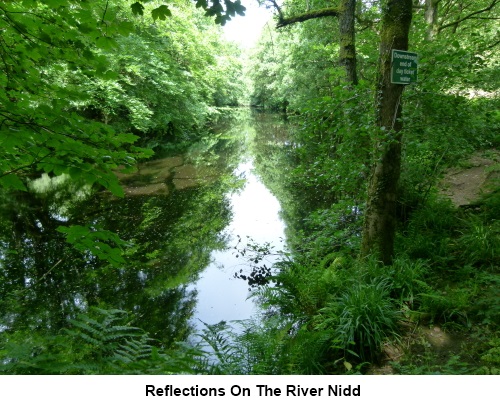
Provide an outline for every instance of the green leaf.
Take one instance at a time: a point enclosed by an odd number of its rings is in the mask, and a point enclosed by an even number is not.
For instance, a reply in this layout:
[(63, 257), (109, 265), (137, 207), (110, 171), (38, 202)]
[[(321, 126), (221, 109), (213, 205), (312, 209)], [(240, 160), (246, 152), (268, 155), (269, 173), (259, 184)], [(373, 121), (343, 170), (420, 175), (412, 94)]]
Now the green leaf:
[(136, 2), (131, 5), (131, 9), (134, 15), (141, 15), (141, 17), (144, 13), (144, 7), (140, 2)]
[(234, 8), (237, 14), (241, 15), (239, 16), (243, 16), (245, 15), (246, 7), (245, 7), (242, 5), (240, 0), (237, 0), (234, 4)]
[(42, 31), (43, 32), (40, 32), (38, 37), (39, 37), (40, 40), (49, 44), (52, 44), (52, 40), (50, 36), (46, 33)]
[(165, 20), (167, 16), (171, 16), (172, 14), (168, 7), (166, 5), (162, 5), (157, 8), (152, 10), (151, 14), (152, 14), (153, 19), (156, 21), (157, 19), (164, 20)]
[(121, 35), (127, 36), (134, 31), (134, 26), (133, 22), (129, 21), (122, 21), (118, 24), (117, 28), (117, 32)]
[(115, 182), (109, 182), (111, 183), (107, 183), (107, 187), (112, 194), (118, 197), (124, 197), (125, 194), (124, 193), (123, 189), (120, 185), (119, 183)]
[(89, 229), (79, 225), (73, 225), (75, 226), (68, 227), (64, 226), (60, 226), (56, 229), (58, 232), (65, 233), (68, 241), (72, 242), (76, 240), (81, 237), (85, 236), (90, 233)]
[(122, 264), (126, 263), (125, 259), (122, 256), (121, 250), (117, 248), (113, 248), (107, 252), (106, 253), (106, 260), (113, 264)]
[(97, 47), (101, 49), (109, 51), (114, 49), (118, 47), (117, 41), (112, 38), (102, 36), (97, 38), (96, 43)]
[(25, 184), (23, 182), (17, 175), (13, 174), (8, 174), (8, 175), (1, 177), (0, 178), (0, 185), (6, 188), (14, 189), (23, 191), (27, 191)]
[(118, 247), (113, 247), (105, 242), (110, 242), (121, 247), (125, 245), (125, 241), (121, 240), (116, 233), (106, 230), (94, 230), (88, 227), (79, 225), (74, 225), (69, 227), (63, 226), (59, 226), (56, 230), (59, 232), (66, 234), (66, 241), (71, 244), (77, 249), (83, 252), (88, 251), (95, 256), (99, 257), (99, 259), (108, 261), (111, 265), (117, 265), (125, 263), (125, 260), (122, 256), (122, 250)]
[(206, 9), (208, 6), (207, 0), (197, 0), (196, 5), (197, 9), (198, 8), (202, 7), (200, 8)]
[(52, 8), (56, 8), (60, 6), (67, 6), (67, 0), (45, 0), (44, 3), (45, 3)]

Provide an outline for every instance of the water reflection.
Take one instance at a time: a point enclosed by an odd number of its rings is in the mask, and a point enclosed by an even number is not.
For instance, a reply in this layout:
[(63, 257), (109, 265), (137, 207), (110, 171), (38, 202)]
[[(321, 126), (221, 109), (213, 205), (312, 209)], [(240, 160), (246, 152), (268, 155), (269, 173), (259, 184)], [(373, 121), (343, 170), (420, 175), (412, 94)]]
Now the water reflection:
[[(238, 256), (235, 247), (240, 237), (254, 243), (263, 244), (267, 242), (272, 243), (276, 250), (283, 250), (284, 224), (279, 216), (280, 206), (277, 200), (253, 172), (253, 165), (250, 161), (240, 164), (236, 172), (246, 179), (245, 186), (241, 192), (231, 195), (230, 199), (233, 213), (233, 218), (226, 231), (230, 236), (229, 249), (216, 252), (212, 255), (212, 263), (202, 274), (199, 281), (194, 286), (198, 293), (198, 302), (195, 315), (198, 322), (202, 321), (209, 324), (213, 324), (222, 321), (249, 319), (254, 314), (255, 306), (254, 301), (245, 299), (248, 294), (248, 284), (242, 280), (233, 278), (235, 271), (248, 268), (248, 263)], [(202, 327), (199, 322), (198, 328)]]
[[(247, 265), (236, 257), (234, 249), (236, 235), (249, 236), (257, 243), (270, 242), (279, 250), (285, 227), (279, 218), (279, 204), (253, 172), (252, 160), (246, 151), (255, 147), (256, 134), (248, 115), (223, 135), (205, 140), (182, 156), (172, 156), (141, 165), (136, 173), (120, 174), (126, 197), (120, 200), (104, 192), (95, 192), (64, 177), (33, 186), (30, 192), (0, 192), (0, 344), (17, 332), (50, 334), (68, 326), (68, 320), (92, 306), (121, 309), (131, 314), (135, 325), (145, 330), (165, 347), (169, 347), (173, 342), (186, 339), (199, 324), (198, 318), (209, 324), (225, 320), (249, 318), (252, 314), (254, 304), (246, 299), (249, 286), (242, 280), (233, 278), (234, 271)], [(115, 232), (128, 243), (124, 252), (126, 263), (117, 266), (107, 263), (89, 252), (76, 250), (57, 229), (61, 225), (86, 225), (94, 229), (105, 229)]]

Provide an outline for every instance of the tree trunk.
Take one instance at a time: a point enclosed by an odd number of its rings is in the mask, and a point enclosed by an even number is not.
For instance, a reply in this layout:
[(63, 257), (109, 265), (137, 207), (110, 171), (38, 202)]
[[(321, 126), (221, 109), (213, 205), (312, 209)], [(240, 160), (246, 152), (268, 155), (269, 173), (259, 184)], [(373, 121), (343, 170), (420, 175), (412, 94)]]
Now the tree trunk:
[(340, 33), (339, 44), (339, 59), (340, 65), (344, 67), (346, 75), (346, 81), (353, 85), (357, 85), (358, 83), (356, 64), (355, 32), (355, 14), (356, 0), (342, 0), (340, 8), (339, 21), (339, 29)]
[(394, 240), (396, 228), (396, 206), (397, 188), (401, 167), (401, 134), (402, 124), (400, 120), (402, 109), (401, 99), (404, 85), (391, 83), (391, 54), (393, 49), (408, 50), (408, 38), (412, 15), (412, 0), (387, 0), (383, 10), (380, 50), (376, 98), (376, 123), (380, 133), (375, 150), (376, 162), (373, 167), (369, 185), (362, 238), (361, 255), (365, 257), (374, 253), (383, 264), (391, 264), (394, 248)]
[(273, 2), (275, 8), (278, 12), (278, 21), (276, 27), (281, 28), (293, 24), (313, 19), (333, 16), (339, 18), (339, 64), (345, 69), (345, 80), (348, 85), (358, 85), (356, 61), (355, 34), (355, 18), (356, 0), (341, 0), (339, 8), (334, 7), (317, 10), (309, 10), (306, 12), (292, 17), (284, 18), (279, 7)]
[(426, 41), (433, 41), (436, 37), (439, 31), (438, 22), (438, 5), (441, 0), (426, 0), (425, 7), (425, 20), (427, 24)]

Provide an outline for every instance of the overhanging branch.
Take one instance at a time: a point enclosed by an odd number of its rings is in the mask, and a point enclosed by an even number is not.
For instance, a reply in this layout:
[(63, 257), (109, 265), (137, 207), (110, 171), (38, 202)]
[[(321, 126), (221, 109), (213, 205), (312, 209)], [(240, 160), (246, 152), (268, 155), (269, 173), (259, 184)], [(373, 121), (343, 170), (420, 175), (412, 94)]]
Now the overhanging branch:
[(443, 25), (439, 28), (439, 32), (440, 32), (444, 29), (449, 27), (456, 26), (460, 23), (466, 20), (471, 18), (475, 15), (485, 12), (491, 11), (496, 5), (500, 3), (500, 0), (492, 0), (492, 1), (489, 6), (471, 13), (450, 23)]
[(337, 8), (326, 8), (324, 9), (314, 10), (291, 17), (287, 18), (280, 18), (276, 26), (277, 28), (281, 28), (285, 26), (304, 21), (312, 19), (331, 16), (338, 17), (341, 11)]

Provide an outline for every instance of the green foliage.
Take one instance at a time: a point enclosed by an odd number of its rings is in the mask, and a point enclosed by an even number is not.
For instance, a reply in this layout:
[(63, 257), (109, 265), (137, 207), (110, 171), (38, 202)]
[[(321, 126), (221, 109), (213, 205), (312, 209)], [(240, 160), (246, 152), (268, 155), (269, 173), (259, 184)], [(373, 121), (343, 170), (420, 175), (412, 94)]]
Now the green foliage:
[(418, 360), (423, 364), (418, 364), (412, 363), (403, 365), (396, 363), (392, 363), (392, 365), (398, 374), (411, 375), (465, 375), (474, 373), (474, 367), (469, 363), (461, 359), (459, 355), (452, 356), (443, 364), (436, 364), (436, 359), (433, 355), (428, 355), (423, 359)]
[(474, 217), (470, 217), (465, 220), (465, 228), (462, 232), (462, 236), (457, 239), (457, 247), (460, 252), (463, 259), (472, 264), (498, 263), (500, 259), (500, 222), (496, 220), (486, 223), (480, 218)]
[(400, 307), (406, 312), (410, 312), (419, 307), (421, 299), (421, 294), (429, 291), (431, 287), (427, 284), (426, 280), (431, 272), (431, 268), (427, 262), (419, 259), (413, 260), (406, 256), (400, 255), (395, 258), (393, 264), (387, 267), (381, 267), (374, 264), (371, 265), (370, 274), (377, 277), (385, 277), (388, 283), (391, 297), (397, 299)]
[[(498, 283), (495, 271), (498, 260), (498, 233), (496, 222), (491, 216), (494, 200), (489, 200), (492, 205), (478, 212), (465, 215), (451, 206), (446, 200), (436, 198), (431, 195), (426, 204), (412, 213), (404, 231), (400, 236), (399, 248), (409, 255), (395, 259), (394, 268), (407, 268), (401, 273), (392, 273), (395, 287), (399, 284), (397, 275), (409, 274), (410, 279), (402, 285), (412, 286), (412, 292), (406, 297), (410, 297), (410, 318), (415, 310), (414, 315), (460, 328), (470, 326), (475, 319), (486, 325), (496, 322)], [(413, 261), (424, 258), (425, 262)]]
[[(59, 226), (57, 230), (62, 233), (66, 234), (66, 241), (71, 244), (77, 249), (85, 253), (87, 252), (94, 256), (96, 256), (102, 260), (106, 260), (112, 265), (118, 266), (125, 263), (121, 249), (127, 244), (117, 236), (117, 234), (106, 230), (98, 229), (90, 229), (87, 227), (79, 225), (74, 225), (70, 227)], [(113, 247), (105, 242), (109, 242), (118, 247)]]
[(471, 306), (473, 297), (475, 293), (467, 288), (449, 288), (445, 291), (435, 291), (423, 293), (420, 294), (421, 302), (420, 311), (430, 314), (431, 322), (439, 321), (445, 323), (454, 322), (458, 324), (467, 325), (469, 324), (468, 315), (468, 311)]
[[(225, 9), (221, 4), (219, 0), (197, 0), (196, 7), (201, 7), (206, 11), (205, 16), (215, 16), (214, 22), (223, 25), (237, 14), (243, 16), (246, 9), (242, 4), (240, 0), (233, 1), (229, 0), (224, 0)], [(166, 4), (162, 4), (157, 7), (150, 10), (153, 20), (159, 19), (163, 21), (167, 17), (171, 17), (172, 13)], [(133, 15), (144, 16), (145, 6), (142, 4), (151, 1), (149, 0), (141, 0), (130, 5)]]
[(389, 296), (389, 283), (384, 279), (375, 279), (370, 283), (354, 283), (337, 298), (330, 302), (320, 311), (318, 327), (322, 329), (333, 328), (335, 337), (337, 337), (339, 346), (344, 350), (346, 356), (348, 351), (353, 351), (363, 360), (375, 361), (379, 355), (382, 344), (386, 339), (396, 337), (398, 328), (397, 323), (400, 318), (400, 313), (395, 307)]
[(104, 53), (109, 62), (110, 71), (120, 73), (119, 77), (90, 78), (83, 83), (93, 98), (83, 106), (85, 113), (119, 128), (141, 134), (141, 142), (151, 147), (166, 147), (165, 143), (178, 142), (197, 139), (207, 123), (215, 113), (214, 106), (235, 105), (242, 101), (241, 64), (237, 59), (237, 49), (222, 41), (219, 27), (209, 23), (192, 5), (177, 2), (173, 15), (165, 19), (159, 18), (162, 8), (154, 9), (152, 17), (146, 17), (141, 21), (134, 21), (135, 29), (126, 37), (117, 38), (117, 48)]
[(201, 335), (205, 345), (209, 345), (208, 369), (211, 373), (222, 374), (270, 374), (274, 375), (285, 374), (322, 374), (326, 372), (328, 364), (328, 355), (330, 343), (330, 333), (326, 331), (311, 331), (306, 325), (301, 326), (276, 314), (257, 320), (249, 320), (237, 322), (232, 326), (226, 323), (221, 323), (214, 325), (207, 325)]
[(118, 310), (105, 310), (98, 308), (94, 308), (93, 312), (90, 316), (83, 313), (78, 316), (78, 318), (70, 321), (73, 328), (67, 329), (67, 333), (79, 340), (85, 345), (100, 350), (96, 353), (92, 353), (91, 356), (98, 360), (104, 357), (109, 357), (118, 347), (129, 339), (133, 339), (141, 336), (143, 332), (138, 328), (127, 325), (126, 312)]
[(481, 319), (481, 323), (485, 325), (496, 325), (500, 324), (500, 276), (497, 274), (493, 274), (486, 272), (478, 276), (477, 282), (480, 287), (481, 295), (475, 300), (474, 307), (477, 311), (477, 316)]
[(2, 340), (0, 354), (2, 361), (0, 372), (11, 374), (164, 374), (195, 373), (200, 363), (199, 358), (203, 356), (202, 352), (186, 345), (179, 345), (175, 351), (165, 351), (141, 329), (133, 326), (126, 311), (90, 308), (87, 314), (83, 312), (74, 319), (69, 320), (71, 326), (56, 335), (46, 335), (21, 331), (7, 334)]
[[(312, 372), (324, 372), (329, 369), (340, 371), (341, 361), (348, 359), (356, 363), (377, 360), (380, 354), (382, 343), (387, 340), (397, 338), (398, 322), (401, 318), (398, 303), (391, 298), (391, 293), (402, 294), (416, 294), (416, 287), (410, 286), (410, 278), (417, 279), (423, 272), (424, 265), (418, 265), (411, 269), (414, 274), (400, 277), (400, 283), (392, 282), (389, 273), (378, 277), (374, 272), (377, 267), (375, 263), (367, 267), (355, 261), (349, 261), (336, 252), (318, 264), (300, 265), (296, 256), (293, 262), (282, 262), (279, 266), (281, 270), (275, 277), (276, 286), (264, 286), (254, 293), (268, 316), (272, 316), (276, 319), (282, 318), (283, 325), (288, 324), (290, 329), (286, 343), (286, 347), (296, 367)], [(311, 346), (316, 352), (313, 356)]]
[(202, 339), (203, 345), (207, 347), (206, 351), (208, 354), (206, 367), (210, 374), (251, 374), (251, 365), (248, 361), (247, 347), (236, 343), (238, 336), (230, 325), (224, 321), (219, 322), (221, 323), (211, 325), (204, 323), (205, 327), (198, 336)]
[(103, 16), (98, 8), (93, 8), (87, 2), (71, 2), (72, 7), (50, 7), (42, 2), (11, 2), (0, 8), (4, 45), (0, 51), (4, 92), (0, 94), (2, 122), (0, 129), (2, 164), (0, 170), (4, 186), (22, 189), (27, 177), (40, 172), (57, 174), (68, 173), (74, 178), (83, 179), (89, 184), (98, 183), (119, 195), (120, 191), (115, 175), (110, 171), (119, 165), (130, 166), (137, 159), (148, 155), (147, 151), (128, 146), (138, 137), (115, 131), (108, 126), (86, 119), (76, 112), (76, 106), (88, 97), (71, 77), (86, 76), (103, 77), (107, 74), (106, 59), (98, 55), (98, 48), (104, 38), (110, 41), (120, 30), (125, 33), (116, 9), (111, 7)]
[(325, 269), (319, 266), (306, 261), (302, 263), (298, 260), (288, 261), (276, 264), (280, 270), (276, 277), (276, 287), (270, 287), (261, 291), (262, 296), (260, 297), (263, 301), (265, 307), (274, 308), (278, 309), (284, 316), (291, 316), (299, 319), (303, 319), (314, 315), (318, 310), (324, 306), (328, 297), (339, 281), (333, 273), (336, 271), (332, 269)]
[(215, 16), (215, 22), (219, 24), (223, 25), (233, 17), (237, 14), (236, 13), (243, 16), (246, 9), (242, 4), (240, 0), (233, 2), (229, 0), (224, 0), (225, 10), (224, 8), (219, 0), (197, 0), (196, 7), (201, 7), (206, 11), (206, 16)]
[[(406, 92), (408, 99), (407, 103), (409, 111), (405, 119), (405, 135), (403, 143), (403, 162), (400, 186), (400, 204), (405, 208), (410, 210), (425, 202), (437, 181), (447, 167), (456, 165), (457, 161), (469, 156), (472, 151), (479, 149), (495, 147), (496, 143), (497, 125), (490, 122), (488, 110), (493, 107), (494, 102), (489, 99), (482, 100), (472, 99), (456, 94), (441, 94), (433, 88), (428, 88), (429, 83), (424, 83), (421, 88), (410, 89)], [(434, 113), (439, 110), (439, 114)]]
[(162, 5), (152, 10), (151, 14), (154, 21), (155, 21), (159, 19), (163, 21), (165, 20), (167, 16), (172, 16), (172, 13), (169, 8), (165, 5)]
[(319, 209), (312, 212), (303, 222), (303, 232), (308, 235), (300, 243), (303, 247), (304, 254), (308, 255), (311, 259), (327, 257), (333, 251), (341, 251), (345, 254), (356, 254), (359, 246), (359, 233), (361, 229), (362, 221), (361, 211), (358, 207), (350, 205), (350, 202), (345, 200), (335, 204), (327, 209)]
[[(234, 104), (236, 89), (227, 92), (223, 101), (217, 94), (225, 83), (238, 83), (238, 64), (218, 38), (220, 32), (189, 6), (175, 4), (176, 13), (173, 17), (167, 5), (152, 6), (151, 16), (135, 22), (119, 0), (88, 3), (71, 1), (71, 7), (52, 7), (42, 2), (10, 2), (0, 8), (4, 45), (0, 51), (4, 92), (0, 96), (2, 123), (0, 130), (2, 149), (1, 182), (4, 187), (25, 190), (26, 178), (38, 173), (69, 174), (90, 184), (98, 183), (118, 195), (123, 195), (112, 170), (118, 167), (130, 167), (139, 159), (151, 156), (151, 151), (129, 146), (140, 138), (131, 132), (152, 138), (159, 135), (193, 134), (193, 122), (198, 129), (206, 122), (216, 98), (218, 103), (229, 101)], [(242, 5), (227, 1), (228, 15), (242, 11)], [(149, 6), (137, 2), (132, 5), (132, 13), (141, 14)], [(218, 64), (226, 66), (220, 73), (214, 67)], [(160, 25), (150, 25), (148, 20), (155, 22)]]
[(410, 259), (422, 259), (432, 263), (433, 268), (438, 268), (446, 271), (448, 264), (456, 259), (456, 253), (452, 245), (452, 239), (457, 235), (457, 212), (449, 200), (438, 198), (434, 196), (428, 199), (427, 203), (421, 206), (416, 210), (411, 213), (411, 216), (402, 233), (396, 243), (400, 251), (407, 253)]
[[(0, 49), (0, 67), (2, 90), (0, 94), (0, 186), (25, 192), (31, 179), (47, 174), (52, 177), (68, 174), (74, 182), (102, 186), (121, 198), (124, 194), (115, 173), (130, 170), (138, 161), (152, 156), (152, 150), (136, 147), (134, 142), (152, 148), (171, 142), (192, 141), (203, 133), (214, 112), (214, 105), (237, 104), (243, 92), (238, 87), (241, 67), (234, 54), (235, 50), (220, 40), (220, 29), (196, 11), (194, 5), (176, 1), (170, 5), (136, 2), (130, 7), (121, 0), (91, 2), (10, 2), (0, 6), (0, 27), (3, 45)], [(105, 230), (79, 224), (79, 227), (59, 228), (68, 235), (66, 240), (77, 248), (116, 266), (125, 264), (120, 251), (124, 244), (116, 236)], [(240, 3), (226, 1), (227, 10), (216, 11), (215, 15), (225, 19), (244, 10)], [(142, 20), (135, 19), (133, 15), (142, 15)]]
[(500, 375), (500, 338), (494, 338), (489, 343), (490, 348), (486, 352), (481, 358), (487, 365), (480, 368), (477, 372), (477, 374)]

